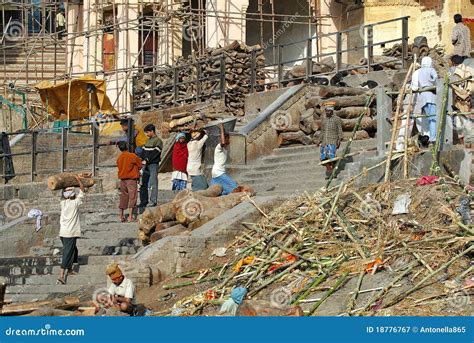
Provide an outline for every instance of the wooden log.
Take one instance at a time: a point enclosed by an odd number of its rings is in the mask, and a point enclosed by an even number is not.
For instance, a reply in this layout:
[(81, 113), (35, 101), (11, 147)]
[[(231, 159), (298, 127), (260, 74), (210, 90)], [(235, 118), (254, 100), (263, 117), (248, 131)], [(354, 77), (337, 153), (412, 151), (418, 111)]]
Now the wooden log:
[(334, 113), (342, 119), (350, 119), (357, 118), (359, 117), (361, 113), (365, 112), (365, 108), (363, 107), (345, 107), (338, 110), (337, 109)]
[(321, 130), (322, 121), (320, 120), (314, 120), (312, 124), (312, 128), (313, 132), (316, 132)]
[[(377, 122), (376, 120), (369, 117), (364, 117), (360, 122), (360, 129), (367, 131), (372, 131), (376, 130), (377, 126)], [(355, 126), (357, 125), (358, 121), (358, 119), (341, 119), (343, 131), (352, 131)]]
[(319, 96), (326, 98), (328, 98), (338, 96), (354, 96), (366, 94), (367, 90), (359, 88), (344, 87), (330, 86), (320, 86)]
[(92, 187), (95, 183), (94, 179), (90, 177), (82, 177), (87, 173), (79, 174), (70, 173), (66, 172), (67, 173), (62, 173), (51, 176), (48, 179), (48, 188), (53, 191), (55, 190), (64, 189), (70, 187), (80, 187), (76, 177), (78, 175), (84, 187), (89, 188), (87, 187)]
[(337, 97), (326, 99), (323, 101), (331, 101), (335, 103), (334, 107), (343, 107), (364, 106), (368, 99), (368, 96), (364, 95), (360, 95), (356, 96), (347, 96)]
[(295, 143), (299, 143), (304, 145), (308, 145), (311, 144), (311, 139), (307, 136), (301, 131), (297, 131), (299, 132), (283, 132), (279, 134), (278, 139), (278, 145), (281, 146), (287, 144)]
[(159, 231), (157, 231), (151, 234), (150, 239), (150, 243), (152, 243), (157, 241), (165, 237), (171, 236), (175, 236), (180, 235), (186, 232), (186, 228), (182, 225), (181, 224), (177, 224), (175, 225), (170, 227)]
[(171, 119), (179, 119), (190, 116), (192, 114), (188, 112), (182, 112), (180, 113), (171, 114)]
[(187, 124), (196, 120), (197, 118), (194, 116), (191, 115), (183, 118), (172, 120), (169, 123), (169, 127), (172, 129), (178, 126)]
[(157, 223), (155, 227), (155, 232), (167, 229), (168, 228), (176, 225), (179, 223), (176, 221), (167, 221), (169, 222)]
[(158, 206), (154, 209), (154, 213), (155, 223), (161, 223), (174, 220), (175, 218), (174, 208), (173, 203), (169, 202), (171, 203), (166, 203), (162, 205)]
[(322, 98), (318, 96), (314, 96), (307, 99), (305, 105), (305, 109), (315, 108), (316, 106), (320, 106), (322, 102)]
[[(354, 140), (360, 140), (369, 139), (370, 137), (370, 136), (367, 131), (363, 130), (359, 130), (355, 132)], [(345, 141), (351, 138), (352, 132), (343, 132), (343, 140)]]
[(206, 197), (217, 197), (221, 195), (223, 190), (222, 185), (218, 184), (213, 184), (215, 185), (212, 185), (205, 190), (202, 190), (194, 192), (194, 194), (195, 194)]

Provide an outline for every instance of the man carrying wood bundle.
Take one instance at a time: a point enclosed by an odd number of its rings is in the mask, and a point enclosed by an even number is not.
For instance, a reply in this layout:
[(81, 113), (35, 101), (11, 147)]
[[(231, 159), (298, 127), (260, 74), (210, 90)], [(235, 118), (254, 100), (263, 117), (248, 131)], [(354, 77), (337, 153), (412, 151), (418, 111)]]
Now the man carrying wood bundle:
[(220, 184), (223, 188), (222, 195), (227, 195), (231, 193), (235, 189), (239, 186), (226, 172), (225, 163), (226, 165), (227, 155), (228, 153), (227, 148), (229, 144), (229, 135), (225, 132), (223, 123), (219, 124), (220, 130), (220, 143), (216, 146), (214, 154), (214, 162), (212, 170), (212, 177), (210, 185), (216, 184)]
[(205, 131), (193, 130), (191, 132), (191, 140), (187, 146), (188, 150), (188, 154), (187, 173), (191, 176), (192, 184), (192, 192), (208, 189), (208, 185), (207, 181), (203, 174), (202, 169), (202, 154), (204, 145), (208, 138), (208, 136)]
[[(417, 94), (415, 106), (413, 111), (416, 117), (416, 121), (417, 127), (420, 133), (420, 142), (426, 146), (428, 142), (433, 145), (436, 138), (436, 96), (434, 91), (424, 91)], [(415, 91), (428, 87), (432, 87), (435, 86), (438, 76), (435, 70), (432, 66), (432, 59), (429, 57), (423, 57), (421, 64), (421, 68), (413, 72), (411, 89)]]
[[(155, 126), (152, 124), (147, 124), (144, 129), (146, 135), (148, 139), (144, 146), (142, 155), (143, 159), (142, 163), (144, 164), (143, 171), (142, 180), (140, 188), (140, 208), (145, 208), (146, 206), (153, 207), (157, 206), (158, 188), (158, 170), (161, 157), (161, 153), (163, 146), (163, 142), (157, 135)], [(151, 195), (149, 200), (148, 187), (151, 191)]]
[(135, 154), (128, 151), (127, 143), (122, 141), (117, 144), (121, 152), (121, 153), (117, 159), (118, 177), (120, 180), (120, 201), (119, 206), (120, 214), (119, 214), (121, 223), (126, 221), (124, 214), (125, 209), (129, 209), (128, 221), (130, 222), (134, 221), (134, 211), (137, 203), (138, 181), (140, 177), (140, 170), (142, 166), (142, 160)]
[(183, 132), (177, 135), (172, 154), (172, 164), (173, 168), (172, 179), (172, 190), (176, 193), (187, 188), (187, 181), (188, 177), (186, 168), (188, 161), (188, 150), (186, 138), (186, 134)]
[[(136, 154), (140, 157), (143, 151), (143, 147), (147, 140), (147, 138), (144, 132), (141, 128), (134, 124), (134, 141), (132, 147)], [(117, 144), (122, 141), (124, 142), (128, 142), (127, 134), (128, 130), (128, 119), (124, 119), (119, 122), (124, 133), (124, 136), (114, 140), (110, 141), (109, 144), (112, 145)]]
[(76, 244), (77, 238), (81, 236), (81, 229), (79, 217), (79, 206), (82, 206), (84, 195), (84, 187), (79, 177), (75, 176), (80, 187), (79, 195), (78, 193), (77, 197), (73, 187), (66, 188), (62, 193), (62, 198), (60, 202), (61, 211), (60, 216), (60, 231), (59, 233), (60, 239), (63, 245), (63, 255), (61, 265), (60, 274), (57, 280), (57, 284), (66, 284), (66, 270), (68, 275), (74, 275), (75, 273), (72, 268), (74, 263), (78, 263), (78, 250)]
[[(328, 102), (322, 105), (325, 107), (325, 115), (322, 116), (321, 127), (321, 140), (319, 144), (320, 148), (321, 161), (330, 160), (334, 159), (336, 156), (336, 152), (339, 147), (343, 137), (342, 123), (340, 118), (334, 114), (334, 102)], [(334, 162), (328, 162), (326, 165), (326, 179), (329, 179), (333, 171), (334, 166)]]
[(452, 32), (452, 38), (451, 36), (453, 47), (453, 55), (457, 55), (465, 57), (470, 57), (471, 49), (471, 44), (470, 31), (468, 27), (463, 24), (463, 19), (461, 14), (455, 14), (454, 19), (455, 25)]
[(124, 276), (121, 269), (117, 263), (113, 263), (107, 266), (106, 272), (112, 282), (108, 290), (110, 297), (105, 305), (106, 308), (114, 308), (123, 312), (133, 315), (135, 314), (136, 304), (135, 287), (132, 281)]

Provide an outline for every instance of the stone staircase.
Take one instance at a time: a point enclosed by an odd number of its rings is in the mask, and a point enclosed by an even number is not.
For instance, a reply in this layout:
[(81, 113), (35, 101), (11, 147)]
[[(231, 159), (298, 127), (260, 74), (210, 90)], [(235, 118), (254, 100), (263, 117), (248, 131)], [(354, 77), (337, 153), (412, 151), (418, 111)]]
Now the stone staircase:
[[(320, 165), (320, 156), (319, 147), (311, 145), (309, 146), (293, 146), (274, 149), (271, 155), (261, 157), (249, 165), (240, 168), (236, 165), (232, 169), (234, 173), (238, 173), (237, 179), (239, 183), (252, 185), (258, 194), (278, 194), (287, 195), (298, 194), (306, 191), (317, 190), (325, 185), (325, 167)], [(369, 140), (353, 141), (350, 150), (351, 153), (357, 152), (360, 154), (349, 157), (341, 165), (341, 171), (336, 180), (343, 180), (348, 177), (349, 172), (352, 162), (360, 161), (367, 157), (376, 155), (376, 142), (374, 138)], [(345, 142), (338, 151), (338, 155), (341, 155)]]
[[(141, 248), (141, 244), (137, 238), (137, 223), (122, 223), (118, 220), (117, 205), (118, 198), (117, 194), (98, 193), (86, 195), (86, 200), (81, 209), (81, 227), (82, 235), (77, 244), (79, 252), (79, 266), (75, 268), (79, 275), (72, 275), (68, 277), (66, 285), (57, 285), (56, 280), (60, 270), (62, 244), (57, 236), (59, 229), (59, 202), (57, 198), (50, 197), (34, 205), (48, 215), (44, 226), (39, 232), (48, 231), (48, 237), (42, 240), (41, 244), (30, 247), (25, 256), (0, 257), (0, 277), (8, 284), (7, 288), (6, 299), (15, 302), (42, 300), (55, 295), (67, 294), (89, 288), (96, 289), (106, 287), (107, 279), (105, 273), (105, 268), (112, 260), (121, 261), (128, 256), (133, 255)], [(139, 286), (150, 285), (150, 272), (147, 268), (134, 270), (134, 282)], [(12, 242), (20, 241), (27, 231), (20, 223), (6, 230), (13, 230), (18, 231), (17, 236), (12, 232), (3, 234), (3, 239)], [(160, 202), (170, 201), (173, 196), (172, 191), (159, 191)], [(23, 225), (30, 228), (34, 227), (35, 219), (28, 219)]]

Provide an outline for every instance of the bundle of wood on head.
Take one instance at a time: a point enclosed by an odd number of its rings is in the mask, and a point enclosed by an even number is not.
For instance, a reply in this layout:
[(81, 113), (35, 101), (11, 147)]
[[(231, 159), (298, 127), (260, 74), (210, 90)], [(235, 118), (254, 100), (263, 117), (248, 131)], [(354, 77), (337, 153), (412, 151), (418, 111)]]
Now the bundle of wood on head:
[(319, 143), (322, 118), (324, 114), (324, 103), (329, 102), (334, 104), (334, 114), (340, 117), (342, 121), (343, 134), (345, 139), (349, 138), (354, 128), (357, 123), (357, 119), (362, 113), (367, 112), (365, 116), (361, 121), (355, 136), (356, 140), (368, 139), (375, 136), (377, 125), (375, 118), (375, 102), (371, 103), (371, 108), (367, 111), (364, 107), (372, 91), (362, 88), (341, 87), (333, 86), (315, 86), (306, 94), (304, 108), (291, 108), (286, 111), (277, 111), (272, 117), (272, 125), (278, 132), (278, 145), (299, 144), (307, 145)]
[(220, 196), (222, 189), (221, 185), (216, 184), (211, 186), (206, 190), (194, 192), (187, 190), (179, 192), (171, 202), (159, 206), (155, 208), (146, 209), (140, 217), (138, 221), (138, 237), (142, 242), (144, 246), (166, 236), (184, 234), (206, 223), (242, 202), (255, 192), (249, 187), (239, 187), (238, 192), (224, 196)]
[[(174, 68), (176, 67), (177, 81), (181, 83), (177, 87), (178, 99), (188, 99), (184, 102), (193, 102), (199, 90), (199, 100), (220, 99), (221, 81), (220, 77), (221, 71), (225, 72), (224, 82), (225, 100), (228, 113), (237, 116), (244, 116), (245, 94), (250, 92), (252, 57), (252, 50), (255, 55), (255, 66), (263, 70), (256, 70), (255, 78), (257, 84), (263, 83), (265, 79), (264, 71), (265, 61), (264, 53), (258, 45), (250, 46), (235, 41), (225, 47), (217, 48), (208, 48), (198, 60), (194, 57), (185, 58), (181, 56), (173, 67), (156, 69), (153, 73), (140, 73), (135, 76), (134, 100), (137, 107), (143, 107), (151, 104), (152, 92), (154, 92), (154, 106), (158, 108), (168, 108), (176, 105), (173, 85), (175, 81)], [(196, 82), (198, 77), (204, 81)]]
[(80, 185), (77, 179), (78, 176), (83, 186), (87, 188), (92, 187), (95, 183), (91, 173), (80, 173), (78, 174), (67, 172), (50, 176), (48, 179), (48, 188), (53, 191), (63, 189), (70, 187), (79, 187)]

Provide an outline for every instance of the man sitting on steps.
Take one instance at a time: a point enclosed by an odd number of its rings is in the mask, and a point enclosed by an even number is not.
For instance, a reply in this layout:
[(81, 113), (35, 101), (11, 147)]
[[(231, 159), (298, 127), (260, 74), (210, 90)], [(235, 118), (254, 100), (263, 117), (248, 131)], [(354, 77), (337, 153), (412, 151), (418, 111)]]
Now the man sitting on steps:
[(113, 308), (129, 314), (134, 316), (136, 307), (135, 299), (136, 301), (135, 287), (132, 281), (124, 276), (121, 269), (117, 263), (112, 263), (107, 267), (106, 272), (112, 282), (108, 290), (110, 297), (105, 305), (106, 308)]

